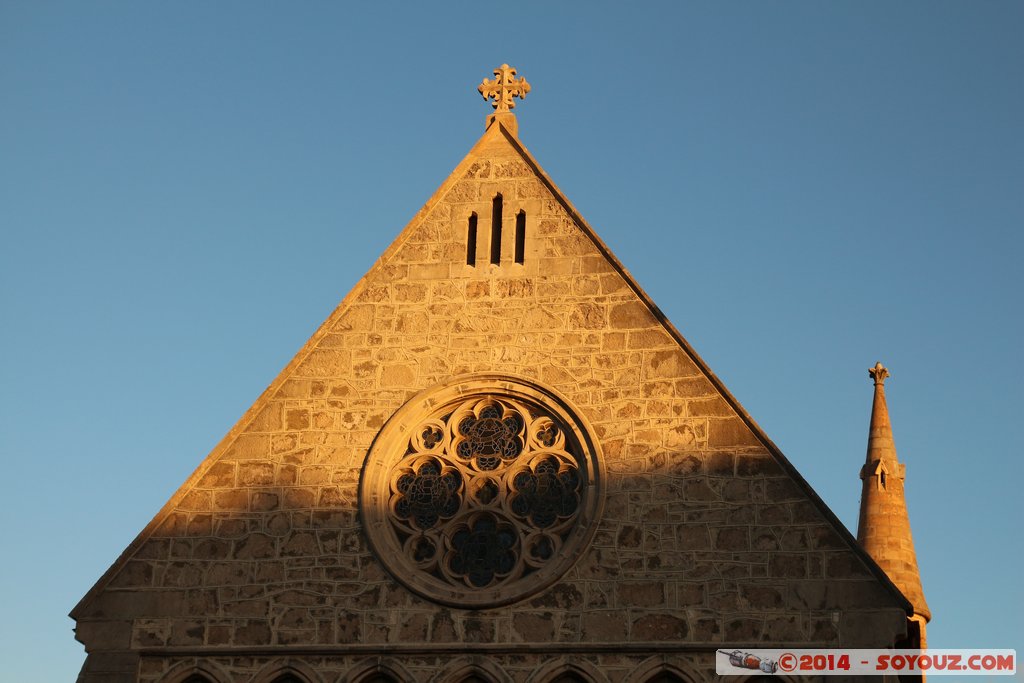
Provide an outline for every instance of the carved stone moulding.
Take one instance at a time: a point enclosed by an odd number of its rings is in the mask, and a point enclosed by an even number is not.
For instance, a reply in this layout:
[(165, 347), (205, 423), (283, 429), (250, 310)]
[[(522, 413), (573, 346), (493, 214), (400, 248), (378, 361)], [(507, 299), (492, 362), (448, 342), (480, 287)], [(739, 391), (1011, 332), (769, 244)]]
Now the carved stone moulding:
[(479, 608), (508, 604), (532, 595), (556, 581), (575, 563), (592, 538), (602, 510), (604, 475), (600, 446), (585, 419), (559, 393), (534, 381), (493, 374), (476, 374), (454, 378), (451, 382), (423, 391), (403, 405), (384, 425), (366, 456), (360, 483), (360, 511), (370, 543), (379, 560), (398, 581), (425, 598), (451, 606)]

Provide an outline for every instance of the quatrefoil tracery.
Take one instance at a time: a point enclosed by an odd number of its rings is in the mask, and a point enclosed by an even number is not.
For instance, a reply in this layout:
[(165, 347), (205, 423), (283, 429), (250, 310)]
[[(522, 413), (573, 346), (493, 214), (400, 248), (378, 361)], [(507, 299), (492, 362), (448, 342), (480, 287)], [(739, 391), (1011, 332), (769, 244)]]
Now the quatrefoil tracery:
[(380, 561), (400, 583), (422, 596), (450, 606), (476, 608), (509, 604), (556, 582), (583, 553), (596, 528), (602, 504), (603, 473), (599, 447), (589, 426), (565, 399), (535, 382), (501, 375), (479, 374), (454, 378), (450, 383), (424, 391), (401, 407), (384, 426), (367, 455), (360, 483), (360, 512), (369, 543)]
[(549, 416), (506, 398), (487, 397), (463, 402), (445, 416), (425, 419), (412, 433), (405, 456), (393, 467), (389, 504), (393, 529), (404, 538), (403, 551), (416, 566), (447, 582), (477, 588), (486, 587), (533, 572), (553, 558), (579, 513), (583, 485), (576, 456), (568, 451), (564, 430)]

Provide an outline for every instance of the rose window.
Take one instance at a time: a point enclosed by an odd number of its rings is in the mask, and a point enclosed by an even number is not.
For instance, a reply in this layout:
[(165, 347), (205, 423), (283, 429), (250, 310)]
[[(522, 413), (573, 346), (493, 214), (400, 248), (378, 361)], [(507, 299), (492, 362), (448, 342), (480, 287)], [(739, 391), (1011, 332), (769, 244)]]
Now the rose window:
[(462, 383), (428, 392), (407, 404), (386, 424), (368, 456), (361, 486), (361, 505), (369, 538), (381, 561), (407, 586), (426, 597), (453, 605), (480, 606), (507, 603), (537, 591), (556, 580), (575, 561), (592, 534), (600, 507), (598, 446), (583, 422), (559, 397), (532, 384), (506, 379), (468, 378)]

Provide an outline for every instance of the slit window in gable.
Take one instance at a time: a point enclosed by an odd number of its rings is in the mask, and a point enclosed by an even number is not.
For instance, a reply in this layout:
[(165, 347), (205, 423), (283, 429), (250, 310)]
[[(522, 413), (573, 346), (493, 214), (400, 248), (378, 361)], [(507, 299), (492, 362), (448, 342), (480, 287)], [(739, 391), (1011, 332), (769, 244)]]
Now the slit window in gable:
[(524, 264), (525, 246), (526, 214), (522, 210), (517, 213), (516, 219), (515, 236), (515, 263), (520, 264)]
[(494, 198), (492, 202), (492, 220), (491, 233), (490, 256), (490, 262), (496, 265), (500, 264), (501, 256), (501, 226), (502, 220), (503, 198), (499, 192)]
[(469, 266), (475, 266), (477, 246), (477, 226), (478, 220), (477, 215), (474, 211), (470, 216), (468, 220), (467, 241), (466, 264)]

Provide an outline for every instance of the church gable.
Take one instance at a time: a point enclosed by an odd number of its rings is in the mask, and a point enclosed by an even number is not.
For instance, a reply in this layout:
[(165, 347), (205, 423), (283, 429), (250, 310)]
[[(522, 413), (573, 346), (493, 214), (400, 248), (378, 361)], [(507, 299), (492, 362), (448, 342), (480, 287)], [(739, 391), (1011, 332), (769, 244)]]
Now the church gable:
[[(895, 641), (904, 625), (905, 602), (643, 293), (499, 119), (323, 326), (73, 613), (86, 647), (151, 652), (170, 647), (216, 654), (218, 648), (361, 645), (420, 646), (461, 643), (651, 643), (857, 645)], [(448, 556), (442, 569), (430, 553), (460, 553), (456, 534), (476, 534), (514, 508), (472, 488), (469, 483), (533, 506), (508, 528), (508, 552), (489, 561), (493, 572), (474, 575)], [(404, 504), (397, 461), (405, 450), (419, 462), (405, 476), (447, 485), (461, 497), (455, 502), (431, 489), (435, 507)], [(459, 446), (475, 434), (488, 460), (458, 462)], [(359, 657), (341, 654), (320, 666), (344, 673)], [(556, 482), (562, 497), (551, 502), (536, 493), (538, 482)], [(238, 662), (224, 655), (223, 668), (241, 671), (265, 661)], [(168, 655), (146, 680), (156, 680), (176, 662)], [(473, 602), (474, 582), (495, 599)], [(556, 562), (562, 549), (571, 561)]]

